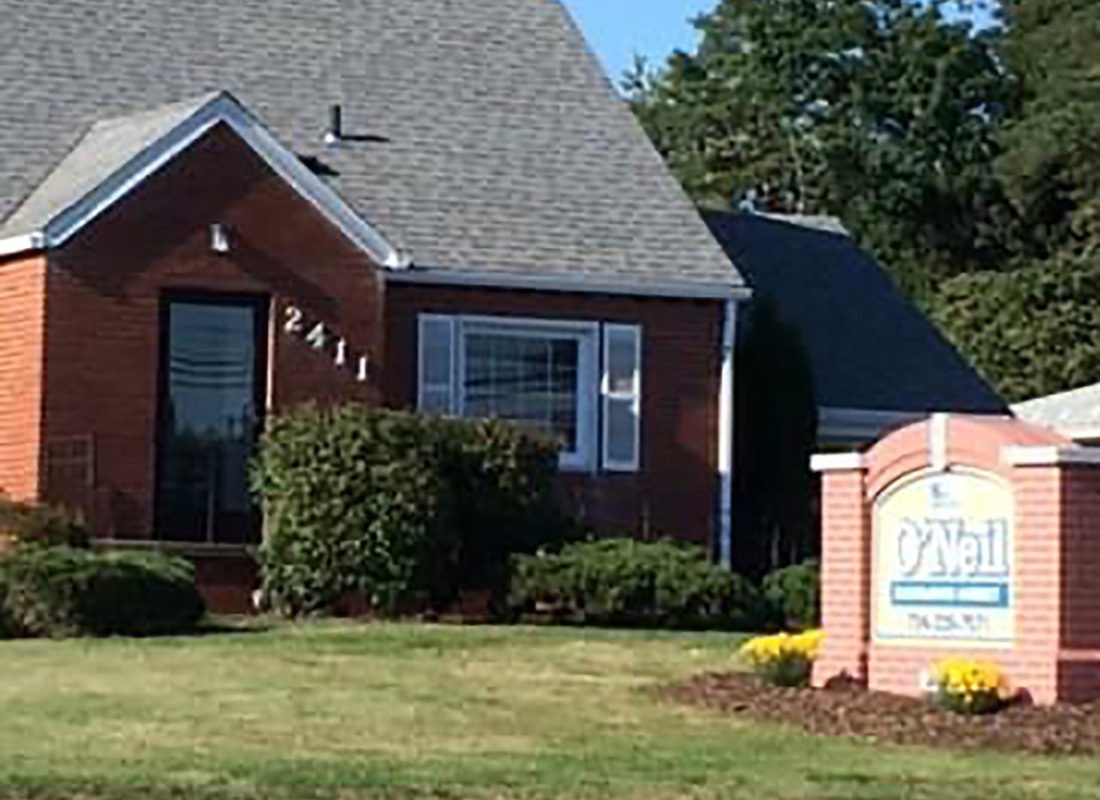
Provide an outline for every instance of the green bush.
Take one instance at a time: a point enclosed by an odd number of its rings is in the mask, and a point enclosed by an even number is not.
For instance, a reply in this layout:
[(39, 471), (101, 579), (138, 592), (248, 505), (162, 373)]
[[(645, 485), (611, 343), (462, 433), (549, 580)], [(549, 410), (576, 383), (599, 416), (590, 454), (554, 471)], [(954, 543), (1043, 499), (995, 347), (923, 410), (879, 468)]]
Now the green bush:
[(14, 638), (17, 634), (17, 627), (11, 617), (8, 610), (7, 601), (8, 588), (9, 582), (4, 571), (0, 568), (0, 640)]
[(346, 592), (363, 592), (378, 609), (392, 608), (414, 596), (439, 606), (448, 603), (463, 588), (491, 589), (506, 576), (509, 554), (536, 547), (553, 535), (556, 520), (552, 500), (552, 476), (556, 468), (556, 448), (550, 443), (502, 423), (458, 421), (351, 405), (323, 409), (306, 407), (274, 421), (266, 433), (253, 471), (253, 488), (265, 510), (267, 529), (261, 559), (265, 598), (274, 609), (289, 616), (331, 611)]
[(517, 613), (541, 612), (591, 624), (679, 628), (749, 629), (757, 624), (761, 605), (754, 586), (742, 577), (712, 564), (700, 548), (672, 542), (640, 542), (628, 538), (565, 545), (559, 554), (516, 557), (513, 567), (511, 605)]
[(817, 627), (820, 623), (820, 570), (816, 561), (808, 561), (802, 564), (781, 568), (770, 573), (763, 579), (762, 590), (764, 599), (771, 610), (774, 621), (781, 627), (787, 627), (804, 630)]
[(189, 562), (156, 554), (115, 552), (102, 553), (65, 547), (22, 546), (0, 562), (0, 586), (7, 584), (3, 599), (4, 615), (11, 632), (23, 636), (62, 637), (66, 636), (155, 635), (187, 632), (193, 629), (204, 613), (203, 603), (195, 586), (193, 569)]
[(90, 540), (89, 532), (75, 516), (62, 509), (46, 505), (14, 501), (0, 494), (0, 545), (15, 544), (65, 545), (76, 547), (86, 547)]
[(489, 589), (499, 596), (507, 587), (511, 557), (515, 554), (535, 552), (539, 547), (557, 542), (566, 526), (555, 501), (553, 478), (557, 471), (558, 446), (517, 426), (495, 420), (462, 421), (436, 419), (426, 423), (439, 448), (447, 506), (440, 538), (429, 543), (420, 575), (436, 606), (450, 603), (462, 589)]

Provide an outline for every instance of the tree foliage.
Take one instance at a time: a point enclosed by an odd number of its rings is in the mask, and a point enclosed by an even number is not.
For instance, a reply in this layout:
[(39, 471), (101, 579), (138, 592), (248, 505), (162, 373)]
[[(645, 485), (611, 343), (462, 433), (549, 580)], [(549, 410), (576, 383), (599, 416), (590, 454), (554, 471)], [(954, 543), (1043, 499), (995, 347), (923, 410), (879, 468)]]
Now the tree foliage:
[(1024, 247), (1012, 273), (1001, 275), (978, 273), (947, 282), (933, 301), (935, 315), (948, 334), (1009, 400), (1020, 400), (1090, 384), (1100, 379), (1100, 58), (1100, 7), (1092, 0), (1006, 0), (1004, 58), (1019, 84), (1022, 103), (1018, 116), (1007, 121), (1001, 134), (1005, 149), (998, 163), (998, 174), (1021, 219)]
[(1005, 43), (1006, 57), (1022, 83), (1023, 103), (1020, 115), (1007, 127), (1004, 138), (1006, 146), (1000, 165), (1005, 183), (1043, 257), (1052, 253), (1088, 259), (1100, 245), (1100, 38), (1100, 7), (1092, 0), (1006, 0), (1005, 11), (1010, 33)]
[(948, 22), (938, 2), (920, 5), (903, 0), (724, 0), (696, 22), (703, 35), (697, 53), (676, 53), (662, 70), (648, 74), (641, 64), (625, 84), (643, 124), (697, 201), (720, 206), (745, 203), (775, 211), (836, 215), (882, 258), (905, 288), (917, 296), (927, 295), (939, 279), (972, 268), (993, 268), (1002, 263), (1015, 217), (994, 174), (997, 126), (1012, 108), (1016, 92), (997, 56), (994, 36), (973, 34), (967, 24)]
[(718, 206), (745, 205), (773, 211), (836, 215), (870, 249), (909, 295), (934, 314), (946, 333), (1008, 399), (1051, 393), (1100, 379), (1100, 336), (1095, 333), (1097, 261), (1100, 257), (1100, 7), (1096, 0), (1002, 0), (1001, 24), (977, 32), (948, 11), (964, 4), (937, 0), (723, 0), (696, 22), (703, 36), (695, 52), (675, 54), (655, 72), (640, 64), (624, 83), (640, 120), (698, 203)]
[(982, 272), (953, 277), (942, 288), (933, 312), (940, 325), (951, 334), (958, 347), (1001, 392), (1007, 401), (1019, 401), (1098, 381), (1100, 368), (1100, 257), (1091, 260), (1071, 259), (1064, 263), (1042, 262), (1006, 273)]

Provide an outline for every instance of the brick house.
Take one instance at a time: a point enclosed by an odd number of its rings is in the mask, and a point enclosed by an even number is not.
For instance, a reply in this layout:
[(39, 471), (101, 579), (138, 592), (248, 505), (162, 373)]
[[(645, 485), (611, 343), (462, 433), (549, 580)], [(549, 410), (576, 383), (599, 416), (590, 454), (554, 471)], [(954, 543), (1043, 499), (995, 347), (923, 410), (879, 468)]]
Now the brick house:
[(5, 27), (21, 33), (0, 58), (0, 486), (14, 497), (42, 499), (80, 509), (103, 540), (170, 547), (198, 558), (206, 585), (245, 585), (241, 555), (261, 534), (245, 485), (246, 465), (264, 418), (304, 402), (348, 400), (459, 415), (494, 415), (534, 424), (561, 437), (561, 496), (575, 514), (605, 530), (660, 532), (703, 544), (728, 560), (734, 334), (737, 305), (749, 291), (605, 77), (564, 8), (552, 0), (431, 0), (298, 3), (291, 0), (238, 0), (228, 5), (175, 0), (5, 0)]

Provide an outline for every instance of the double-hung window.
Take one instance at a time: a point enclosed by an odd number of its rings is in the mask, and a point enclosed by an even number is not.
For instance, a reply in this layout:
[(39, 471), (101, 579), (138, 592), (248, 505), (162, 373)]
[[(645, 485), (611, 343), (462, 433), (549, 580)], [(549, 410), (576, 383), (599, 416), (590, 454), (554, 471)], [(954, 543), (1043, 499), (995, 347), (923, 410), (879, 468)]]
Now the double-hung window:
[(636, 471), (639, 463), (640, 411), (640, 329), (635, 326), (604, 325), (594, 322), (430, 315), (419, 318), (419, 409), (430, 413), (477, 418), (498, 418), (525, 425), (551, 436), (561, 444), (560, 464), (563, 469), (592, 471), (600, 467), (612, 471)]

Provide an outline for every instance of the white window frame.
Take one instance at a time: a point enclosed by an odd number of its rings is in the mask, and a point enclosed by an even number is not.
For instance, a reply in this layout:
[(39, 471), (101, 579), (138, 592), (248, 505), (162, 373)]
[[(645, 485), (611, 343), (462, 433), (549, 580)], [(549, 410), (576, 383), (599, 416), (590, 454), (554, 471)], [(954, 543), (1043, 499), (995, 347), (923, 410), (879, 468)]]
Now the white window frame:
[[(601, 381), (602, 420), (601, 451), (601, 461), (604, 469), (610, 472), (634, 473), (640, 470), (641, 451), (642, 373), (642, 326), (631, 324), (608, 323), (603, 326), (602, 336), (603, 358), (603, 373)], [(610, 426), (610, 405), (616, 402), (630, 402), (633, 415), (633, 458), (629, 460), (616, 460), (611, 457)], [(634, 338), (634, 368), (631, 391), (615, 391), (611, 384), (611, 339), (614, 332), (629, 333)]]
[(511, 317), (457, 315), (421, 314), (418, 319), (418, 408), (423, 410), (426, 387), (424, 381), (423, 334), (426, 323), (450, 320), (451, 324), (451, 359), (450, 414), (459, 417), (465, 416), (466, 353), (465, 340), (471, 334), (485, 333), (542, 339), (553, 338), (576, 341), (578, 345), (578, 367), (576, 435), (577, 448), (573, 451), (563, 451), (559, 457), (559, 467), (564, 471), (580, 472), (596, 470), (599, 454), (598, 441), (600, 381), (600, 323), (585, 321)]

